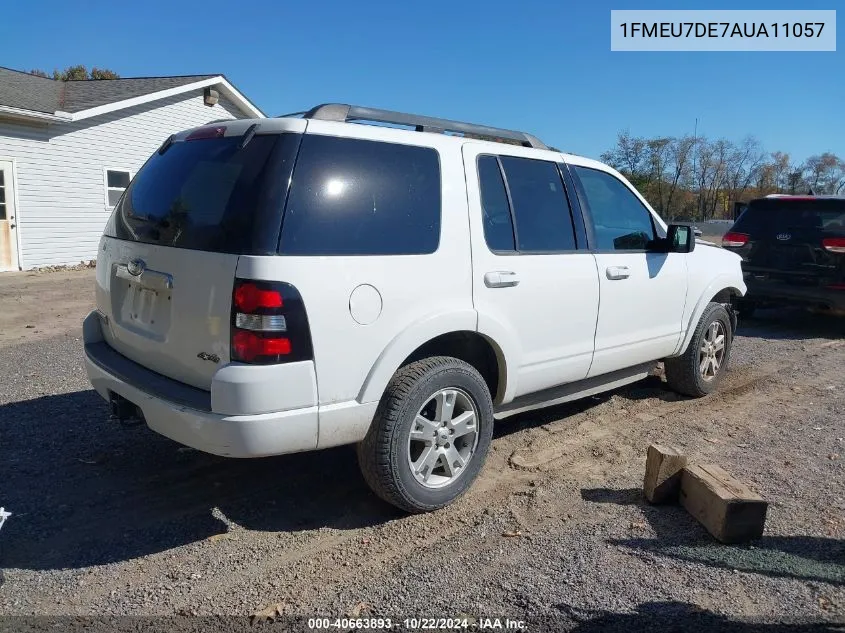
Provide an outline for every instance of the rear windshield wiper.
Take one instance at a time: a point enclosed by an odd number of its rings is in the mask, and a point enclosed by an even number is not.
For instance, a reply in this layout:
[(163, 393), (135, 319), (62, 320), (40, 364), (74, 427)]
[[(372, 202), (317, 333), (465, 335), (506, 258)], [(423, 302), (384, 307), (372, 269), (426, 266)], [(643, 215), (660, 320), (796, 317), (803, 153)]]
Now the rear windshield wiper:
[(259, 128), (259, 124), (256, 123), (249, 126), (245, 132), (238, 146), (238, 149), (243, 149), (252, 139), (255, 135)]
[[(257, 132), (259, 128), (259, 124), (256, 123), (249, 126), (245, 132), (238, 146), (238, 149), (242, 149), (250, 142)], [(162, 155), (174, 144), (174, 135), (170, 135), (163, 143), (157, 151), (158, 155)]]
[(173, 144), (174, 136), (170, 135), (164, 142), (158, 150), (158, 155), (163, 155), (169, 148)]

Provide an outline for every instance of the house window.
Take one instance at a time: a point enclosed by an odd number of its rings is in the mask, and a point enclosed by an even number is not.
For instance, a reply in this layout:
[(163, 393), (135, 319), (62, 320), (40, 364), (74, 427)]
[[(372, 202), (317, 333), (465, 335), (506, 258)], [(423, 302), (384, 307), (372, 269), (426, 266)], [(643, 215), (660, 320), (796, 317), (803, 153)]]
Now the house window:
[(117, 170), (105, 169), (105, 175), (106, 197), (106, 205), (110, 208), (116, 205), (124, 191), (128, 186), (131, 179), (131, 172), (124, 170)]

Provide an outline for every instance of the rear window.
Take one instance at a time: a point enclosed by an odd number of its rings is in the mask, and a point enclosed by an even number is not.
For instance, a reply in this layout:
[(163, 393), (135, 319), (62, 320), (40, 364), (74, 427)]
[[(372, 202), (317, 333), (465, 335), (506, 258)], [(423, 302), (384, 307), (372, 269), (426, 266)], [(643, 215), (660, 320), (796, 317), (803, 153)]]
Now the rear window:
[(395, 255), (432, 253), (438, 249), (441, 220), (441, 190), (439, 157), (434, 149), (390, 143), (306, 134), (302, 142), (293, 177), (284, 219), (279, 253), (287, 255)]
[(823, 233), (845, 233), (845, 199), (793, 200), (763, 199), (750, 202), (731, 230), (748, 234), (766, 235), (786, 230), (799, 230)]
[(275, 253), (277, 249), (284, 197), (301, 135), (294, 134), (255, 135), (242, 149), (240, 136), (174, 142), (162, 153), (156, 152), (140, 170), (123, 195), (106, 227), (105, 234), (120, 239), (195, 250), (256, 255)]

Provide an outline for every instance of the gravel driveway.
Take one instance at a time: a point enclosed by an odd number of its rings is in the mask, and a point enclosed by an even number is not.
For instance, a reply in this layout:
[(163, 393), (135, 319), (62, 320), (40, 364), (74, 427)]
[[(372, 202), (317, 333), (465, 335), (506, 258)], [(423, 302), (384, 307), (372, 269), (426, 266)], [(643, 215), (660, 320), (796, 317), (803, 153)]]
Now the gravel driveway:
[[(0, 332), (0, 505), (14, 513), (0, 532), (0, 615), (228, 615), (227, 624), (249, 626), (251, 613), (297, 616), (455, 617), (524, 619), (528, 630), (664, 630), (682, 621), (699, 630), (741, 630), (751, 622), (766, 632), (824, 628), (845, 618), (845, 322), (795, 311), (765, 311), (739, 328), (730, 372), (718, 393), (696, 402), (673, 395), (657, 377), (607, 395), (520, 416), (499, 424), (488, 463), (473, 490), (452, 507), (429, 515), (405, 517), (373, 497), (359, 476), (353, 450), (349, 447), (262, 460), (229, 460), (186, 449), (142, 427), (126, 428), (109, 420), (105, 405), (88, 387), (81, 361), (80, 320), (90, 305), (91, 270), (72, 275), (38, 275), (39, 296), (8, 288), (21, 280), (0, 277)], [(750, 546), (720, 546), (680, 507), (649, 507), (640, 492), (647, 444), (655, 441), (679, 444), (695, 462), (715, 462), (748, 483), (770, 501), (765, 537)], [(45, 309), (51, 295), (73, 297), (55, 318)], [(28, 306), (36, 310), (33, 324), (19, 318)], [(14, 296), (17, 311), (5, 310)]]

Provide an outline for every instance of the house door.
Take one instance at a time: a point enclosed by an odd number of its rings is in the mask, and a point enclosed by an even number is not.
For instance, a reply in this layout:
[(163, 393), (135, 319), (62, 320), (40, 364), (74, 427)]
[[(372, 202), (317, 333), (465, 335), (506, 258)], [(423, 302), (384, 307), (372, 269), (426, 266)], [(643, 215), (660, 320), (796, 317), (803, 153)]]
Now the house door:
[(15, 197), (13, 189), (13, 176), (12, 163), (8, 161), (0, 161), (0, 271), (17, 270), (18, 266), (17, 259), (17, 245)]

